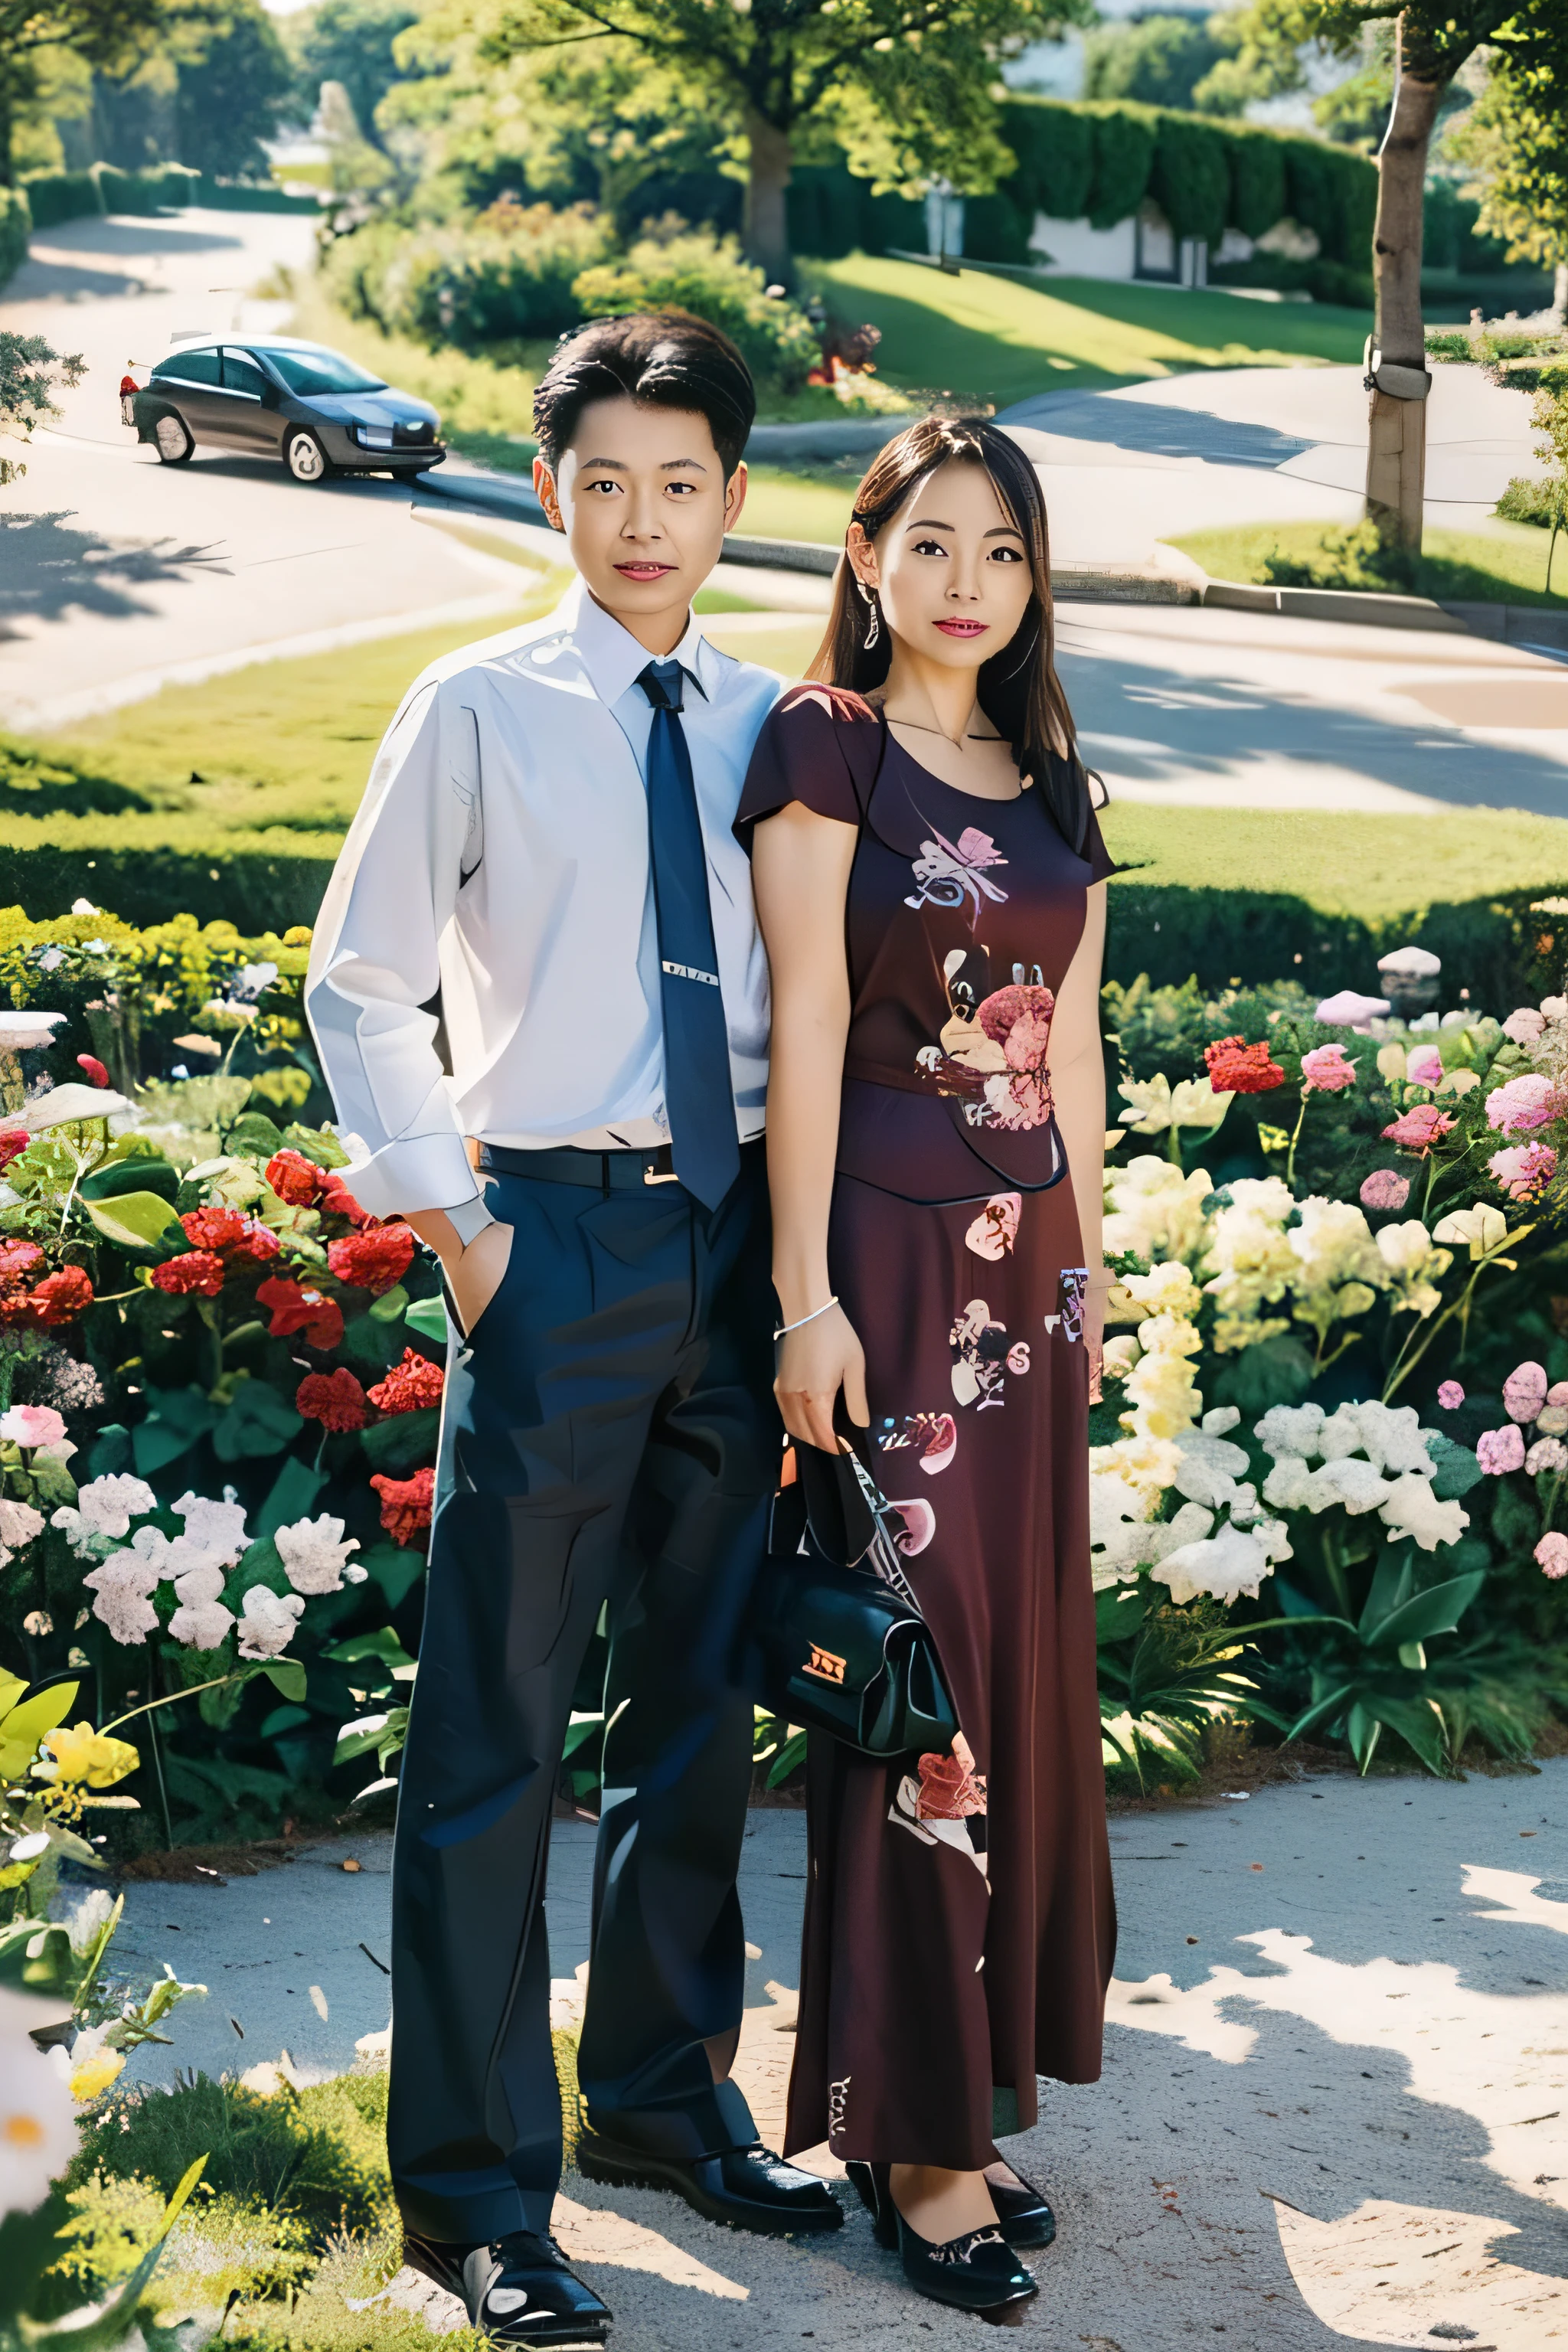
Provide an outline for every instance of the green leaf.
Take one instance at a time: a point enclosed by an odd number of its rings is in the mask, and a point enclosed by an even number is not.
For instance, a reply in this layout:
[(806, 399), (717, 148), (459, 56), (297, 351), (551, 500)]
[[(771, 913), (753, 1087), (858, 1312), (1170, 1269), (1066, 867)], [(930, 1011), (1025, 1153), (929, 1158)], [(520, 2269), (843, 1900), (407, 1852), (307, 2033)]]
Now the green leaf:
[(1357, 1629), (1361, 1641), (1371, 1642), (1379, 1638), (1380, 1626), (1410, 1598), (1415, 1583), (1411, 1545), (1407, 1544), (1385, 1548), (1377, 1561)]
[(310, 1711), (307, 1706), (287, 1703), (272, 1708), (259, 1725), (258, 1736), (264, 1739), (271, 1739), (310, 1721)]
[(439, 1295), (417, 1300), (407, 1308), (405, 1318), (410, 1329), (437, 1344), (447, 1344), (449, 1338), (449, 1328), (444, 1302)]
[(47, 1512), (60, 1507), (74, 1507), (78, 1497), (77, 1485), (67, 1464), (37, 1452), (33, 1458), (30, 1473), (34, 1502)]
[(76, 1703), (80, 1685), (74, 1681), (52, 1684), (29, 1698), (15, 1699), (0, 1720), (0, 1779), (16, 1779), (26, 1770), (45, 1733), (63, 1724)]
[(401, 1318), (409, 1302), (407, 1291), (400, 1284), (395, 1286), (374, 1301), (368, 1310), (370, 1316), (379, 1321), (390, 1323)]
[(283, 1133), (270, 1118), (262, 1112), (247, 1108), (227, 1131), (225, 1139), (226, 1150), (231, 1153), (242, 1153), (265, 1161), (269, 1160), (283, 1146)]
[(354, 1635), (321, 1654), (335, 1662), (353, 1664), (374, 1659), (393, 1666), (405, 1666), (413, 1664), (395, 1632), (389, 1626), (383, 1626), (371, 1632)]
[(327, 1474), (298, 1456), (289, 1456), (281, 1465), (256, 1519), (255, 1529), (257, 1537), (267, 1537), (309, 1515), (321, 1490), (328, 1482)]
[(802, 1730), (794, 1730), (781, 1749), (767, 1776), (766, 1785), (770, 1788), (777, 1788), (805, 1759), (806, 1748), (806, 1734)]
[(84, 1202), (104, 1202), (148, 1192), (163, 1196), (172, 1205), (179, 1186), (179, 1172), (161, 1155), (140, 1154), (109, 1159), (83, 1180), (79, 1189)]
[(1350, 1708), (1346, 1724), (1346, 1738), (1361, 1773), (1364, 1777), (1373, 1758), (1382, 1730), (1381, 1721), (1359, 1700)]
[(1243, 1349), (1220, 1374), (1214, 1386), (1214, 1399), (1217, 1403), (1236, 1405), (1249, 1422), (1276, 1404), (1297, 1404), (1312, 1386), (1313, 1371), (1311, 1354), (1299, 1339), (1281, 1333)]
[(348, 1167), (350, 1159), (336, 1137), (324, 1130), (310, 1129), (295, 1121), (284, 1132), (282, 1140), (285, 1145), (297, 1150), (318, 1165), (328, 1169)]
[(216, 1418), (216, 1409), (204, 1391), (194, 1384), (180, 1390), (163, 1391), (150, 1385), (144, 1390), (148, 1402), (147, 1416), (131, 1432), (135, 1472), (144, 1479), (177, 1458), (206, 1434)]
[(304, 1701), (306, 1696), (307, 1682), (305, 1665), (298, 1660), (285, 1658), (272, 1661), (263, 1666), (262, 1672), (284, 1699), (297, 1705)]
[(1324, 1698), (1308, 1708), (1290, 1727), (1287, 1735), (1288, 1742), (1304, 1737), (1307, 1732), (1331, 1718), (1346, 1700), (1352, 1698), (1355, 1685), (1345, 1683)]
[(1444, 1776), (1448, 1769), (1445, 1727), (1440, 1715), (1429, 1702), (1380, 1696), (1367, 1700), (1368, 1706), (1374, 1709), (1382, 1726), (1397, 1734), (1435, 1776)]
[(395, 1610), (426, 1570), (426, 1557), (416, 1548), (405, 1548), (383, 1542), (358, 1555), (360, 1564), (366, 1570), (368, 1581), (379, 1590), (389, 1608)]
[(301, 1418), (290, 1401), (279, 1395), (267, 1381), (252, 1378), (237, 1382), (230, 1404), (213, 1430), (213, 1446), (219, 1462), (228, 1463), (276, 1454), (293, 1442), (302, 1427)]
[(432, 1406), (393, 1417), (361, 1432), (361, 1440), (373, 1472), (401, 1477), (435, 1461), (437, 1448), (440, 1414), (438, 1407)]
[(1438, 1634), (1456, 1631), (1460, 1619), (1487, 1582), (1485, 1570), (1450, 1580), (1415, 1595), (1386, 1615), (1368, 1640), (1379, 1649), (1425, 1642)]
[(1456, 1442), (1443, 1432), (1425, 1431), (1423, 1434), (1427, 1452), (1436, 1465), (1432, 1483), (1434, 1496), (1439, 1500), (1458, 1499), (1470, 1491), (1485, 1475), (1473, 1450)]
[(177, 1243), (182, 1251), (185, 1245), (185, 1238), (171, 1202), (156, 1192), (144, 1189), (122, 1193), (107, 1202), (84, 1198), (82, 1204), (97, 1230), (119, 1248), (135, 1251), (158, 1250)]

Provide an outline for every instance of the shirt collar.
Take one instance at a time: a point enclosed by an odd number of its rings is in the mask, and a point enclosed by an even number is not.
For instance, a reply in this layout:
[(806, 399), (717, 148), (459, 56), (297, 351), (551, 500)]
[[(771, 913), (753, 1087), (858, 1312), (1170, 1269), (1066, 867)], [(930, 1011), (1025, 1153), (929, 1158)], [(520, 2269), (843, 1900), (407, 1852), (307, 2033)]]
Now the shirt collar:
[[(633, 686), (654, 656), (611, 614), (597, 604), (579, 577), (563, 600), (562, 615), (571, 629), (597, 697), (607, 707), (614, 707)], [(719, 657), (701, 633), (696, 616), (689, 614), (687, 631), (667, 659), (675, 659), (705, 698), (710, 697), (716, 684)]]

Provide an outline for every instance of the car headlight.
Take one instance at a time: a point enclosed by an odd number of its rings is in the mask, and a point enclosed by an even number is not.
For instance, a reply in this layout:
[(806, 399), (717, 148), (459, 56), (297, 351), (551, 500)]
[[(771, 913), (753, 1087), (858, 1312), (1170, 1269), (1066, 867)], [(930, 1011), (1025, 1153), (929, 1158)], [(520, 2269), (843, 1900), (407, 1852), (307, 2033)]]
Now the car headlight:
[(354, 436), (360, 445), (368, 448), (391, 449), (395, 441), (394, 427), (384, 425), (362, 424), (354, 425)]

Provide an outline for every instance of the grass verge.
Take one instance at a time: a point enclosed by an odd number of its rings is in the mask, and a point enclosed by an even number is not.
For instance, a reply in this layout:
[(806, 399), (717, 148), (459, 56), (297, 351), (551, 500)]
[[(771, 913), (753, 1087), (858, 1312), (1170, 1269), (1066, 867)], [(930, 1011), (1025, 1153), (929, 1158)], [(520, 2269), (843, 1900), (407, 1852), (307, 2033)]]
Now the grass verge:
[(1054, 389), (1085, 390), (1207, 367), (1308, 365), (1360, 361), (1368, 320), (1358, 311), (1317, 305), (1263, 304), (1215, 290), (1193, 291), (1062, 278), (1026, 283), (968, 268), (956, 278), (910, 263), (858, 255), (805, 267), (840, 311), (852, 311), (881, 328), (878, 373), (898, 386), (988, 401), (997, 407)]
[[(1371, 593), (1412, 593), (1441, 601), (1501, 602), (1554, 610), (1568, 609), (1568, 546), (1559, 540), (1552, 594), (1544, 588), (1551, 533), (1530, 526), (1498, 520), (1481, 533), (1427, 528), (1410, 591), (1401, 591), (1359, 571), (1323, 580), (1323, 585), (1352, 587)], [(1331, 526), (1309, 522), (1289, 522), (1188, 533), (1169, 542), (1201, 564), (1212, 578), (1244, 583), (1266, 581), (1269, 558), (1278, 554), (1293, 562), (1336, 571)]]

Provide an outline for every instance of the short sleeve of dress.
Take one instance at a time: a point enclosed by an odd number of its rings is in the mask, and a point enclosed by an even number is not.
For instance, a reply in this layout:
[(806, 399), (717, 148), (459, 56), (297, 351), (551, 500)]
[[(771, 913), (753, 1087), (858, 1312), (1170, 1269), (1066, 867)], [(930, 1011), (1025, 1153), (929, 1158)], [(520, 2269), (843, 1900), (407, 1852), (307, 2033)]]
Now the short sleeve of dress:
[(1106, 880), (1121, 869), (1106, 846), (1096, 811), (1091, 808), (1088, 819), (1086, 833), (1081, 853), (1091, 867), (1091, 882), (1098, 883)]
[(796, 801), (817, 814), (858, 827), (862, 822), (881, 748), (881, 729), (871, 708), (856, 694), (808, 682), (789, 690), (771, 710), (755, 744), (732, 828), (749, 855), (755, 824)]

